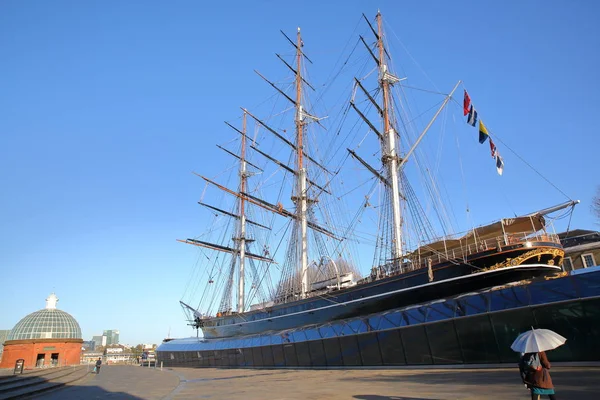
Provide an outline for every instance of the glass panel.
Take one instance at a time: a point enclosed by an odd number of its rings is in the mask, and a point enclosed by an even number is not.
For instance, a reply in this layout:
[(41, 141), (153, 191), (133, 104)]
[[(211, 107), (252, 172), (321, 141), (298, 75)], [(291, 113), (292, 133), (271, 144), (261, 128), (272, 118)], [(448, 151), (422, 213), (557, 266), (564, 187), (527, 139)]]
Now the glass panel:
[(448, 321), (427, 325), (426, 330), (430, 346), (434, 364), (459, 364), (463, 362), (460, 348), (455, 330), (453, 321)]
[(368, 330), (365, 321), (361, 320), (354, 320), (347, 323), (349, 324), (352, 329), (353, 332), (360, 333), (367, 332)]
[(439, 303), (433, 304), (428, 307), (426, 318), (427, 322), (437, 321), (452, 318), (454, 314), (454, 310), (451, 308), (445, 303)]
[(253, 364), (252, 348), (245, 348), (243, 349), (242, 350), (242, 354), (244, 358), (244, 366), (252, 366)]
[[(595, 360), (593, 356), (598, 346), (596, 340), (594, 340), (590, 325), (596, 325), (598, 322), (590, 324), (593, 319), (588, 319), (584, 313), (584, 307), (580, 302), (543, 306), (533, 310), (537, 323), (536, 328), (546, 328), (556, 332), (568, 339), (566, 343), (548, 354), (550, 361), (571, 361), (575, 360), (582, 361)], [(590, 309), (592, 312), (593, 305)]]
[(210, 365), (209, 360), (211, 356), (211, 352), (205, 351), (202, 354), (202, 366), (207, 367)]
[(281, 345), (273, 345), (271, 346), (272, 350), (275, 368), (276, 367), (282, 367), (286, 365), (285, 362), (284, 354), (283, 353), (283, 349)]
[(377, 337), (377, 333), (366, 333), (357, 336), (357, 339), (360, 351), (362, 362), (364, 366), (378, 366), (382, 365), (382, 360)]
[(575, 288), (573, 280), (564, 278), (560, 279), (557, 279), (546, 281), (537, 282), (532, 284), (528, 287), (532, 305), (537, 304), (542, 304), (573, 299), (577, 298), (577, 294)]
[(263, 366), (268, 367), (274, 366), (274, 357), (273, 355), (271, 346), (262, 346), (261, 349), (262, 350), (262, 354)]
[(536, 323), (533, 315), (531, 309), (527, 308), (522, 309), (492, 314), (490, 316), (498, 345), (501, 362), (509, 362), (513, 363), (518, 362), (518, 353), (513, 352), (510, 347), (519, 334), (531, 329)]
[(291, 335), (293, 339), (294, 342), (302, 342), (306, 341), (306, 336), (304, 332), (305, 331), (293, 331)]
[(591, 300), (582, 302), (586, 319), (584, 323), (587, 327), (589, 333), (588, 342), (590, 346), (586, 353), (587, 357), (592, 360), (600, 360), (600, 324), (596, 323), (600, 320), (600, 299)]
[(216, 341), (208, 341), (206, 346), (205, 350), (214, 350), (218, 342)]
[(398, 330), (391, 330), (383, 332), (378, 332), (377, 335), (382, 357), (382, 361), (383, 365), (405, 365), (406, 363), (402, 341)]
[(330, 366), (343, 366), (342, 356), (339, 341), (337, 337), (327, 339), (322, 341), (325, 353), (327, 365)]
[(227, 355), (227, 366), (237, 366), (238, 364), (236, 357), (237, 355), (237, 350), (228, 350)]
[(342, 330), (344, 327), (346, 325), (341, 322), (339, 322), (331, 325), (336, 335), (338, 336), (342, 335)]
[(467, 296), (456, 299), (456, 316), (462, 316), (475, 315), (487, 312), (489, 309), (489, 293), (481, 293), (483, 294), (471, 295)]
[(575, 280), (579, 293), (580, 297), (587, 297), (596, 296), (600, 295), (600, 273), (594, 272), (596, 273), (583, 273), (575, 275), (571, 278)]
[(459, 318), (454, 321), (462, 351), (465, 363), (496, 363), (500, 362), (498, 349), (493, 329), (488, 315), (469, 318)]
[(398, 311), (383, 315), (384, 318), (381, 321), (379, 330), (403, 326), (407, 324), (403, 319), (403, 314), (399, 311)]
[(495, 291), (491, 293), (490, 302), (491, 300), (490, 311), (498, 311), (527, 306), (529, 303), (529, 297), (526, 288), (522, 286), (517, 286), (509, 288)]
[(416, 326), (400, 329), (400, 334), (405, 352), (407, 364), (432, 364), (432, 360), (424, 326)]
[(298, 365), (301, 366), (307, 366), (307, 367), (311, 366), (311, 360), (309, 351), (309, 347), (307, 342), (299, 342), (295, 344), (297, 357), (298, 359)]
[(220, 350), (222, 351), (216, 351), (215, 354), (215, 365), (220, 366), (227, 366), (227, 355), (225, 350)]
[(244, 366), (244, 357), (243, 352), (240, 348), (236, 349), (235, 360), (235, 366)]
[(345, 366), (361, 366), (361, 360), (357, 340), (355, 335), (351, 336), (340, 336), (339, 338), (342, 355), (343, 362)]
[(353, 335), (355, 332), (350, 324), (345, 324), (342, 329), (341, 334), (342, 335)]
[(380, 329), (379, 326), (380, 323), (382, 319), (382, 316), (380, 315), (369, 317), (367, 322), (368, 324), (368, 330), (370, 331), (374, 331)]
[(327, 366), (326, 358), (323, 346), (321, 340), (315, 340), (308, 342), (311, 361), (311, 365), (314, 367), (323, 367)]
[(284, 335), (282, 334), (272, 334), (270, 340), (272, 345), (273, 344), (282, 344)]
[(263, 366), (262, 354), (261, 349), (260, 347), (253, 347), (252, 350), (253, 359), (254, 363), (253, 365), (259, 367), (259, 366)]
[(316, 329), (309, 329), (304, 331), (306, 336), (308, 340), (311, 340), (320, 339), (321, 337), (319, 333), (319, 330), (315, 328)]
[(291, 366), (298, 366), (298, 362), (295, 349), (294, 344), (284, 344), (283, 347), (285, 362), (286, 366), (290, 367)]
[(215, 351), (209, 351), (208, 354), (208, 366), (212, 367), (217, 366), (216, 362)]
[(270, 336), (268, 335), (264, 335), (260, 337), (260, 345), (263, 346), (267, 346), (271, 344), (270, 341)]
[(421, 323), (425, 322), (425, 316), (427, 311), (427, 307), (418, 307), (420, 308), (415, 308), (404, 311), (403, 314), (405, 321), (407, 321), (407, 325), (421, 324)]
[(327, 326), (320, 327), (319, 330), (320, 333), (322, 338), (326, 338), (333, 337), (337, 336), (335, 332), (331, 326), (327, 325)]

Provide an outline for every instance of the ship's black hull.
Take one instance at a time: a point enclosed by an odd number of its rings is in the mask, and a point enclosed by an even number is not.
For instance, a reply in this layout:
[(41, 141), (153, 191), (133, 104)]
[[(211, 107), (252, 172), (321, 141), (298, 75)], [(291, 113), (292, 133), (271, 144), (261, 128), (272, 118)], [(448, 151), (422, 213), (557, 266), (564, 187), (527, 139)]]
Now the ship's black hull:
[(341, 319), (351, 318), (423, 302), (444, 298), (534, 277), (554, 272), (561, 271), (560, 267), (542, 264), (528, 264), (485, 271), (481, 271), (472, 264), (451, 264), (434, 269), (434, 281), (429, 281), (427, 270), (418, 270), (366, 284), (334, 294), (287, 304), (270, 310), (229, 316), (213, 321), (214, 325), (208, 324), (201, 327), (205, 338), (214, 338), (250, 335), (270, 331), (279, 331)]

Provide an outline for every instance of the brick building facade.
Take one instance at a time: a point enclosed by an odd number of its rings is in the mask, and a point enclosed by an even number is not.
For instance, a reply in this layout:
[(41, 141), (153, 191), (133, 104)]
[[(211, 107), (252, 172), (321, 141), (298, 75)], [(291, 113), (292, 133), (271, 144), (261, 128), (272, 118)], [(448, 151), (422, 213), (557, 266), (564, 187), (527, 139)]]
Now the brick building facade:
[(58, 298), (52, 293), (46, 300), (46, 308), (35, 312), (28, 315), (18, 322), (10, 332), (4, 344), (4, 351), (0, 364), (0, 368), (12, 368), (18, 359), (24, 359), (24, 369), (29, 369), (53, 366), (71, 365), (80, 363), (82, 340), (81, 330), (76, 320), (69, 314), (56, 308)]

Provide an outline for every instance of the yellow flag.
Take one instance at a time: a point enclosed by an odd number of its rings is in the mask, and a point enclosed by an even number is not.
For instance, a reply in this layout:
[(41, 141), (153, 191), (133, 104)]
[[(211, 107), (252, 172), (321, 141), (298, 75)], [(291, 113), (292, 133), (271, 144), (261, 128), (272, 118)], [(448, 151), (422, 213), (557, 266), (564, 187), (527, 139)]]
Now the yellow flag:
[(480, 118), (479, 125), (479, 143), (483, 144), (487, 139), (489, 136), (488, 132), (486, 128), (481, 119)]

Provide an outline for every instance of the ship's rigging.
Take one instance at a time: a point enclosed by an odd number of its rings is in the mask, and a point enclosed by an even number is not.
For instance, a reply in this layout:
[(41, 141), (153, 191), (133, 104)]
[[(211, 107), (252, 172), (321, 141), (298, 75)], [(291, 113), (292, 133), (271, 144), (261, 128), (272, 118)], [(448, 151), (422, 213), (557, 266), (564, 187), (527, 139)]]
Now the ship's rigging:
[[(416, 159), (420, 143), (450, 101), (461, 82), (457, 83), (448, 94), (435, 93), (444, 97), (429, 110), (436, 110), (419, 132), (408, 140), (409, 126), (414, 130), (413, 121), (403, 103), (392, 91), (401, 90), (404, 79), (394, 74), (389, 66), (391, 59), (385, 45), (381, 14), (377, 13), (375, 26), (363, 15), (375, 42), (370, 44), (363, 36), (358, 37), (376, 70), (353, 78), (352, 93), (343, 112), (335, 120), (338, 125), (326, 151), (322, 153), (308, 134), (308, 127), (325, 128), (310, 103), (304, 89), (315, 90), (304, 72), (306, 63), (313, 63), (304, 52), (304, 44), (299, 27), (294, 41), (281, 32), (294, 49), (293, 61), (289, 62), (281, 54), (276, 54), (293, 77), (285, 90), (256, 70), (256, 72), (291, 108), (293, 115), (279, 114), (285, 122), (278, 126), (273, 116), (267, 117), (243, 107), (241, 128), (226, 122), (239, 135), (240, 149), (235, 153), (222, 146), (217, 146), (237, 161), (237, 189), (220, 183), (219, 179), (198, 174), (212, 190), (216, 189), (235, 202), (232, 210), (220, 204), (200, 201), (199, 204), (227, 220), (225, 232), (215, 242), (195, 237), (181, 241), (209, 251), (206, 256), (209, 266), (207, 290), (197, 306), (180, 302), (197, 327), (202, 316), (241, 315), (250, 310), (317, 296), (328, 298), (328, 291), (341, 289), (343, 276), (350, 277), (343, 284), (353, 286), (360, 277), (351, 246), (366, 235), (359, 227), (368, 210), (377, 212), (377, 233), (370, 237), (375, 249), (370, 280), (422, 267), (432, 260), (421, 259), (421, 253), (431, 253), (452, 262), (445, 242), (451, 233), (435, 200), (425, 209), (419, 199), (419, 195), (410, 182), (405, 167), (411, 161), (424, 172), (423, 185), (432, 197), (440, 197), (441, 190), (432, 178), (431, 170)], [(335, 186), (340, 179), (339, 171), (350, 163), (369, 172), (372, 178), (352, 188), (349, 193), (361, 186), (369, 188), (355, 215), (349, 217), (338, 209), (333, 213), (328, 207), (339, 207), (340, 193)], [(281, 188), (275, 200), (261, 192), (262, 186), (254, 181), (255, 174), (268, 182), (276, 174), (283, 175)], [(379, 147), (374, 154), (366, 154), (361, 144), (367, 140), (378, 141)], [(358, 143), (340, 147), (350, 137), (356, 137), (363, 125), (368, 132)], [(348, 151), (341, 162), (337, 158), (332, 166), (328, 155), (341, 149)], [(350, 108), (358, 120), (348, 128)], [(437, 213), (440, 221), (436, 227), (430, 220), (432, 213)], [(286, 150), (277, 152), (273, 143), (283, 144)], [(292, 122), (294, 127), (292, 137), (285, 128)], [(378, 155), (380, 166), (367, 160)], [(442, 247), (427, 247), (427, 243), (442, 243)], [(254, 124), (254, 134), (249, 133), (248, 121)], [(376, 89), (372, 88), (373, 75), (376, 75)], [(273, 274), (279, 282), (274, 286), (271, 281)], [(401, 151), (401, 142), (407, 150)]]

